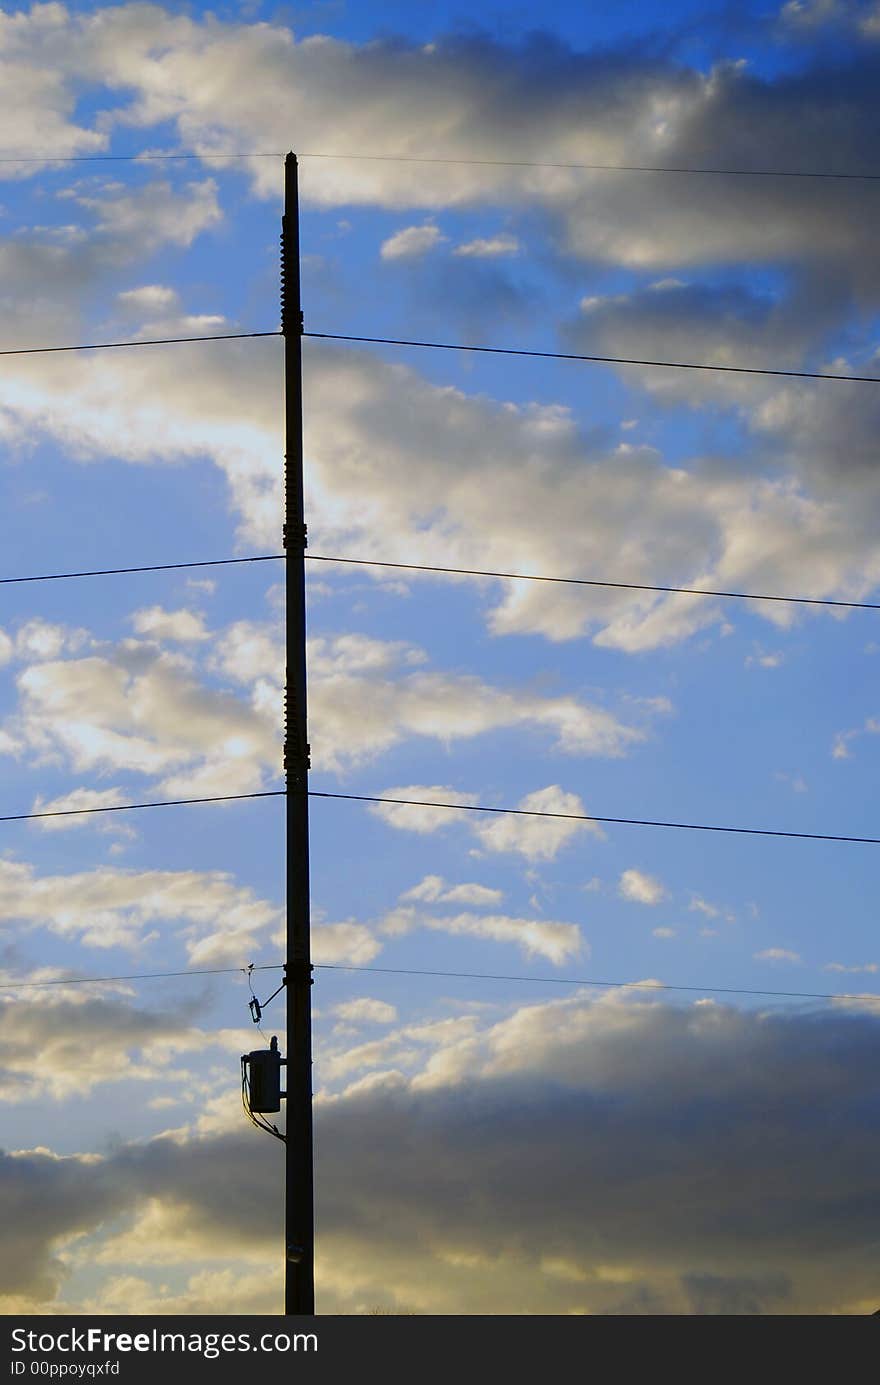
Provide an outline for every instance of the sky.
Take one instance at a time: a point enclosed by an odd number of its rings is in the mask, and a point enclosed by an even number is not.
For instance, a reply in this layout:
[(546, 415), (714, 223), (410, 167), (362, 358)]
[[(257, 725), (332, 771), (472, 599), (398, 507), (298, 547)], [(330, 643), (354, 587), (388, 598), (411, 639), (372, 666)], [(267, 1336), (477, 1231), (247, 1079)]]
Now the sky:
[[(580, 814), (583, 821), (312, 800), (318, 1313), (861, 1314), (878, 1307), (877, 1025), (876, 852), (873, 846), (600, 824), (591, 815), (874, 837), (879, 738), (877, 612), (344, 566), (346, 558), (861, 602), (879, 599), (878, 394), (872, 384), (557, 361), (307, 339), (304, 348), (310, 740), (313, 790)], [(878, 375), (877, 181), (587, 170), (564, 164), (876, 173), (880, 7), (837, 0), (766, 5), (376, 5), (330, 1), (299, 5), (44, 4), (0, 9), (0, 349), (276, 331), (283, 153), (300, 155), (303, 301), (306, 331), (856, 376)], [(247, 1002), (275, 990), (284, 951), (284, 800), (266, 799), (0, 824), (0, 1198), (4, 1227), (0, 1305), (6, 1314), (281, 1312), (281, 1150), (247, 1124), (239, 1103), (239, 1055), (285, 1030), (282, 996), (253, 1028)], [(282, 789), (283, 565), (258, 563), (5, 586), (0, 611), (0, 815)], [(4, 358), (0, 372), (0, 577), (280, 554), (283, 345), (273, 338)], [(215, 968), (226, 973), (39, 987), (34, 982)]]

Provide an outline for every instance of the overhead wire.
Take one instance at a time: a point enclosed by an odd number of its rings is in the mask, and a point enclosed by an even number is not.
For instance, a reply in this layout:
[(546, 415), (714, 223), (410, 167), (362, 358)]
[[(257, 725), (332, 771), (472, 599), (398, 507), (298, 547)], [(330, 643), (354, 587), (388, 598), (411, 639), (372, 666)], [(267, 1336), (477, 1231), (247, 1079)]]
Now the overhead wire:
[(223, 975), (231, 975), (235, 974), (247, 976), (248, 971), (259, 971), (283, 969), (283, 963), (276, 964), (258, 964), (247, 967), (214, 968), (208, 969), (202, 968), (104, 976), (50, 978), (38, 980), (21, 980), (0, 975), (0, 987), (8, 987), (18, 989), (41, 988), (65, 985), (77, 985), (100, 984), (123, 981)]
[[(666, 594), (681, 594), (761, 602), (775, 602), (867, 610), (880, 610), (880, 602), (851, 601), (831, 598), (796, 596), (629, 582), (612, 580), (458, 567), (445, 565), (401, 562), (383, 559), (367, 559), (305, 552), (306, 561), (334, 564), (384, 568), (432, 574), (467, 576), (638, 591)], [(279, 553), (230, 558), (158, 564), (99, 570), (85, 570), (46, 574), (0, 577), (0, 585), (143, 573), (284, 560), (287, 554)]]
[(852, 835), (800, 832), (787, 830), (717, 825), (698, 823), (558, 812), (542, 810), (398, 798), (389, 796), (346, 794), (336, 792), (308, 790), (309, 797), (391, 805), (445, 809), (453, 811), (485, 813), (597, 823), (609, 825), (627, 825), (768, 837), (773, 837), (880, 845), (880, 838)]
[(97, 570), (85, 570), (46, 574), (5, 577), (0, 578), (0, 585), (28, 583), (131, 574), (262, 562), (284, 559), (287, 555), (281, 554), (250, 555), (245, 557), (181, 562)]
[(314, 964), (316, 969), (352, 972), (361, 972), (415, 977), (419, 976), (446, 979), (465, 979), (592, 987), (617, 989), (724, 994), (832, 1001), (880, 1001), (880, 994), (874, 993), (849, 994), (845, 993), (820, 993), (712, 986), (699, 986), (643, 981), (636, 982), (600, 980), (593, 978), (569, 978), (526, 975), (402, 968), (389, 968), (337, 963)]
[[(880, 838), (848, 834), (837, 834), (736, 826), (575, 813), (392, 797), (384, 795), (351, 794), (309, 789), (306, 796), (313, 798), (373, 804), (432, 808), (461, 812), (469, 812), (614, 825), (626, 825), (717, 833), (869, 845), (880, 845)], [(0, 816), (0, 823), (97, 814), (176, 806), (183, 806), (291, 796), (288, 789), (278, 789), (239, 794), (217, 795), (186, 799), (150, 801), (133, 804), (106, 805), (75, 809), (54, 809)]]
[(0, 356), (6, 357), (64, 353), (86, 351), (96, 351), (175, 344), (191, 344), (195, 343), (275, 337), (283, 335), (279, 329), (273, 331), (245, 332), (162, 338), (149, 338), (111, 342), (66, 344), (50, 346), (0, 349)]
[(176, 806), (187, 806), (210, 803), (225, 802), (286, 796), (287, 790), (281, 789), (238, 794), (217, 795), (183, 799), (150, 801), (131, 804), (103, 805), (77, 809), (52, 809), (25, 813), (0, 816), (0, 823), (41, 819), (90, 815), (94, 814)]
[[(880, 173), (828, 170), (759, 169), (672, 165), (478, 158), (458, 156), (308, 151), (296, 153), (298, 159), (432, 164), (475, 167), (490, 167), (684, 175), (808, 179), (880, 182)], [(0, 164), (10, 165), (121, 162), (147, 162), (230, 159), (284, 159), (287, 151), (229, 151), (204, 150), (183, 152), (152, 152), (116, 154), (62, 155), (52, 153), (0, 156)]]
[[(339, 963), (313, 963), (314, 970), (446, 979), (454, 979), (636, 990), (723, 994), (788, 999), (820, 1000), (832, 1002), (863, 1001), (869, 1002), (880, 1001), (880, 993), (826, 993), (759, 988), (750, 988), (637, 981), (608, 980), (593, 978), (576, 978), (528, 974), (507, 974), (375, 966)], [(282, 963), (211, 969), (198, 969), (103, 976), (54, 978), (36, 981), (0, 976), (0, 989), (17, 990), (69, 985), (104, 984), (122, 981), (222, 975), (240, 975), (246, 977), (251, 972), (285, 969)]]
[(530, 349), (381, 337), (335, 333), (304, 331), (302, 337), (359, 344), (394, 346), (449, 351), (457, 351), (496, 355), (589, 363), (620, 365), (804, 379), (844, 381), (850, 383), (880, 383), (880, 377), (747, 366), (700, 363), (548, 351)]
[(408, 571), (526, 581), (671, 594), (682, 594), (762, 602), (766, 601), (857, 609), (880, 610), (880, 602), (862, 602), (820, 598), (734, 591), (561, 576), (400, 562), (381, 559), (364, 559), (326, 555), (306, 552), (305, 557), (308, 561), (397, 569)]
[(469, 157), (306, 152), (296, 154), (299, 159), (364, 161), (516, 168), (616, 172), (633, 172), (658, 174), (726, 176), (739, 177), (821, 179), (867, 181), (880, 181), (880, 173), (858, 173), (849, 171), (753, 169), (688, 166), (619, 164), (599, 162), (573, 162), (529, 160), (479, 159)]
[[(831, 380), (850, 383), (880, 383), (880, 377), (839, 373), (708, 363), (672, 361), (506, 347), (310, 331), (303, 331), (302, 338), (360, 344), (379, 345), (566, 361), (594, 364), (604, 364), (815, 380)], [(162, 338), (149, 338), (116, 342), (62, 344), (51, 346), (0, 349), (0, 357), (11, 357), (91, 351), (277, 337), (285, 335), (279, 330)]]

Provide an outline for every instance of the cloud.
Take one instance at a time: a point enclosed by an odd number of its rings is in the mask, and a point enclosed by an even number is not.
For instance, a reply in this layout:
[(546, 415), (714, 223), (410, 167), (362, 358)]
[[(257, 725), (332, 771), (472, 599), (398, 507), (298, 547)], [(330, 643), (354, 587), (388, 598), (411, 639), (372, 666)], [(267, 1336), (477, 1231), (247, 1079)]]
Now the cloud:
[(354, 764), (377, 757), (403, 739), (419, 735), (448, 743), (504, 729), (523, 728), (554, 733), (556, 750), (567, 755), (621, 756), (646, 737), (642, 729), (628, 725), (610, 712), (567, 695), (547, 697), (523, 690), (507, 690), (470, 675), (408, 670), (425, 659), (423, 652), (402, 645), (346, 636), (341, 639), (319, 639), (312, 642), (310, 663), (314, 714), (313, 750), (315, 763), (337, 773)]
[(754, 954), (755, 960), (801, 964), (803, 959), (798, 953), (788, 950), (780, 948), (769, 948)]
[[(168, 1081), (172, 1060), (218, 1047), (224, 1055), (240, 1052), (247, 1038), (246, 1031), (232, 1030), (205, 1031), (194, 1026), (176, 1010), (143, 1009), (126, 999), (109, 995), (87, 995), (73, 987), (62, 991), (42, 990), (39, 1005), (22, 1002), (22, 993), (14, 988), (0, 999), (0, 1059), (5, 1075), (1, 1100), (14, 1103), (64, 1099), (85, 1094), (104, 1084), (135, 1081), (145, 1082)], [(173, 1071), (178, 1084), (187, 1075), (178, 1062)], [(41, 1054), (39, 1063), (35, 1065), (34, 1052)]]
[(499, 233), (492, 237), (486, 238), (478, 238), (458, 246), (454, 251), (455, 256), (482, 258), (494, 258), (518, 253), (520, 244), (516, 236), (506, 233)]
[[(320, 1257), (317, 1274), (320, 1312), (361, 1312), (371, 1305), (404, 1305), (422, 1313), (867, 1313), (876, 1288), (877, 1115), (865, 1098), (876, 1064), (875, 1019), (859, 1011), (741, 1011), (709, 1002), (679, 1007), (631, 994), (596, 1001), (581, 995), (523, 1005), (503, 1018), (406, 1027), (341, 1059), (340, 1072), (364, 1074), (343, 1093), (318, 1101)], [(40, 1149), (0, 1158), (10, 1270), (0, 1289), (46, 1311), (76, 1312), (85, 1301), (112, 1306), (111, 1276), (119, 1283), (116, 1312), (159, 1301), (154, 1275), (162, 1264), (205, 1265), (215, 1298), (195, 1295), (193, 1267), (162, 1302), (161, 1312), (232, 1312), (239, 1277), (258, 1271), (276, 1243), (282, 1171), (271, 1142), (257, 1138), (235, 1113), (231, 1090), (221, 1119), (95, 1155), (60, 1158)], [(409, 1075), (387, 1068), (394, 1051), (408, 1055)], [(541, 1197), (534, 1197), (534, 1169), (542, 1169)], [(88, 1266), (88, 1289), (77, 1273)]]
[[(379, 924), (380, 931), (388, 936), (397, 937), (406, 935), (418, 928), (516, 945), (526, 957), (542, 956), (558, 966), (578, 955), (589, 956), (589, 948), (583, 939), (578, 925), (547, 920), (495, 914), (488, 915), (465, 912), (454, 915), (428, 913), (412, 904), (401, 904), (386, 914)], [(413, 897), (411, 892), (403, 900)]]
[(113, 807), (125, 803), (125, 795), (120, 788), (97, 790), (81, 787), (50, 800), (45, 800), (38, 794), (34, 800), (31, 811), (36, 814), (66, 813), (83, 815), (47, 817), (35, 823), (41, 831), (62, 831), (89, 826), (100, 831), (130, 837), (137, 834), (135, 830), (121, 815), (91, 816), (93, 810)]
[[(26, 667), (16, 678), (20, 707), (5, 723), (9, 753), (20, 755), (26, 746), (37, 764), (62, 759), (76, 772), (114, 773), (123, 770), (162, 778), (159, 787), (167, 796), (254, 791), (262, 787), (264, 773), (275, 772), (280, 756), (281, 695), (254, 679), (250, 700), (200, 681), (189, 662), (150, 643), (126, 640), (83, 658), (45, 658)], [(134, 614), (135, 625), (154, 637), (204, 643), (207, 635), (202, 620), (186, 611), (168, 612), (155, 608)]]
[(852, 965), (847, 965), (836, 962), (832, 962), (824, 965), (824, 970), (841, 973), (875, 973), (880, 969), (876, 963), (868, 963)]
[(204, 624), (204, 617), (199, 613), (186, 609), (167, 611), (159, 605), (135, 611), (131, 618), (135, 631), (140, 635), (160, 641), (187, 642), (199, 642), (210, 638)]
[(117, 296), (117, 300), (124, 309), (131, 312), (135, 317), (142, 318), (144, 314), (164, 313), (177, 308), (179, 296), (176, 290), (170, 287), (161, 285), (145, 285), (137, 288), (120, 292)]
[[(531, 861), (553, 860), (572, 839), (585, 831), (601, 839), (604, 835), (600, 826), (588, 819), (584, 821), (523, 816), (498, 816), (489, 821), (478, 821), (472, 828), (484, 850), (501, 853), (516, 853)], [(576, 815), (587, 816), (584, 804), (578, 795), (564, 791), (556, 784), (525, 795), (516, 806), (522, 814), (537, 813)]]
[(489, 907), (500, 903), (504, 892), (474, 883), (465, 883), (450, 887), (439, 875), (427, 875), (420, 883), (404, 893), (400, 897), (402, 901), (458, 903), (482, 907)]
[(362, 997), (337, 1004), (334, 1008), (334, 1013), (340, 1018), (351, 1024), (391, 1024), (397, 1019), (397, 1009), (392, 1005), (383, 1001), (366, 997)]
[(380, 255), (383, 260), (415, 259), (422, 256), (446, 239), (435, 225), (429, 223), (419, 226), (412, 226), (399, 230), (381, 244)]
[(456, 814), (445, 808), (419, 806), (419, 800), (466, 806), (477, 802), (476, 796), (444, 786), (409, 785), (389, 788), (382, 791), (381, 797), (389, 799), (412, 799), (412, 803), (384, 803), (370, 805), (369, 811), (393, 827), (403, 830), (426, 834), (454, 825), (457, 819)]
[(349, 963), (355, 965), (366, 965), (376, 957), (381, 950), (382, 944), (365, 925), (354, 922), (326, 923), (319, 922), (312, 925), (312, 961), (317, 964), (332, 964)]
[(499, 915), (481, 915), (462, 913), (454, 916), (419, 916), (419, 922), (430, 929), (460, 936), (467, 936), (516, 945), (526, 958), (543, 957), (560, 967), (580, 954), (588, 957), (590, 951), (582, 939), (579, 927), (574, 924)]
[(629, 901), (651, 906), (661, 903), (667, 896), (667, 891), (659, 879), (637, 869), (631, 868), (624, 871), (621, 875), (618, 888), (621, 897)]
[(32, 864), (9, 857), (0, 859), (0, 916), (8, 932), (11, 923), (42, 930), (92, 948), (121, 947), (135, 951), (158, 936), (156, 929), (168, 925), (184, 943), (191, 965), (241, 964), (243, 958), (257, 948), (266, 930), (279, 919), (278, 907), (257, 896), (249, 887), (239, 886), (228, 872), (133, 870), (105, 867), (63, 875), (40, 875)]
[(75, 203), (96, 214), (96, 231), (111, 240), (127, 246), (132, 259), (139, 258), (166, 244), (188, 247), (197, 236), (223, 220), (217, 199), (217, 183), (211, 179), (190, 182), (181, 193), (168, 181), (156, 180), (132, 191), (118, 186), (97, 195), (74, 194)]

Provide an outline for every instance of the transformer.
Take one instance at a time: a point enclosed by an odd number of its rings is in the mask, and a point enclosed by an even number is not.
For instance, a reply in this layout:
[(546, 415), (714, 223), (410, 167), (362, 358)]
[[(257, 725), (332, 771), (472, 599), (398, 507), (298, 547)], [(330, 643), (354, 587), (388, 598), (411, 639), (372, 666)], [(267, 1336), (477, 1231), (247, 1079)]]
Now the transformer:
[(284, 1061), (278, 1051), (277, 1038), (273, 1036), (269, 1049), (255, 1050), (243, 1056), (242, 1061), (247, 1073), (248, 1095), (248, 1104), (252, 1112), (258, 1113), (280, 1112), (283, 1093), (281, 1085), (281, 1068)]

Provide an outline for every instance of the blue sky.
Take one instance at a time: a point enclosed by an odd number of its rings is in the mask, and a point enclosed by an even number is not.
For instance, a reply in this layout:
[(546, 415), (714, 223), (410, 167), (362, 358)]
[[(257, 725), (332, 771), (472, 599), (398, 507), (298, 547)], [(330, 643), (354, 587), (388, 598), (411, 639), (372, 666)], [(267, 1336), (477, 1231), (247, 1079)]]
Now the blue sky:
[[(307, 157), (351, 153), (507, 161), (868, 170), (876, 138), (877, 8), (806, 0), (773, 13), (762, 7), (502, 7), (323, 5), (289, 7), (34, 6), (0, 12), (5, 155), (46, 154), (46, 162), (0, 165), (0, 347), (276, 330), (281, 164), (269, 151), (300, 152), (304, 315), (310, 331), (874, 375), (878, 295), (871, 184)], [(321, 970), (315, 986), (320, 1311), (524, 1312), (860, 1312), (876, 1293), (860, 1199), (871, 1196), (876, 1115), (857, 1084), (877, 1055), (874, 1008), (721, 991), (874, 992), (877, 972), (873, 847), (314, 802), (311, 821), (315, 959), (328, 964), (546, 977), (526, 984)], [(877, 614), (392, 572), (315, 562), (308, 565), (313, 789), (569, 812), (875, 836)], [(874, 387), (305, 341), (307, 514), (312, 554), (855, 600), (874, 600), (879, 579)], [(0, 1282), (6, 1312), (278, 1311), (271, 1216), (229, 1193), (281, 1169), (237, 1108), (238, 1054), (255, 1043), (244, 974), (4, 991), (0, 1182), (23, 1221)], [(4, 813), (281, 788), (282, 565), (269, 563), (5, 587), (0, 625), (0, 737)], [(280, 552), (281, 342), (252, 340), (7, 359), (0, 377), (0, 543), (5, 576)], [(20, 981), (277, 963), (283, 952), (283, 804), (267, 800), (4, 826), (0, 857), (3, 970)], [(538, 1166), (560, 1190), (583, 1169), (577, 1197), (514, 1220)], [(57, 156), (196, 152), (194, 160), (50, 163)], [(554, 984), (592, 978), (696, 989), (616, 992)], [(688, 1235), (672, 1237), (657, 1204), (691, 1207)], [(638, 1146), (642, 1163), (626, 1188), (612, 1172)], [(776, 1232), (788, 1178), (793, 1232)], [(832, 1158), (813, 1108), (840, 1132)], [(283, 1033), (280, 996), (263, 1025)]]

